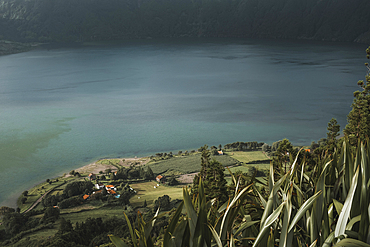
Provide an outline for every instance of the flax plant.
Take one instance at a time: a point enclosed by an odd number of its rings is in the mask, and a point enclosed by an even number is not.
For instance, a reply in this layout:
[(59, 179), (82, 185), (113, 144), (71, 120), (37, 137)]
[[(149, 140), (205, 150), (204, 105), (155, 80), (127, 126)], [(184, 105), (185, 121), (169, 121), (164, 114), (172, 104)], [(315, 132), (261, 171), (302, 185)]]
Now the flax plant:
[[(173, 215), (163, 237), (163, 247), (208, 247), (213, 246), (222, 247), (227, 246), (278, 247), (307, 246), (311, 247), (318, 246), (322, 247), (357, 246), (370, 247), (369, 213), (370, 209), (370, 146), (359, 142), (356, 148), (352, 148), (345, 139), (341, 149), (336, 150), (333, 155), (326, 155), (319, 160), (313, 170), (308, 170), (304, 160), (299, 162), (299, 152), (294, 160), (291, 156), (288, 166), (290, 168), (283, 174), (274, 174), (274, 165), (270, 163), (270, 173), (265, 187), (269, 189), (266, 195), (260, 192), (255, 184), (250, 182), (241, 188), (239, 179), (231, 174), (235, 189), (234, 193), (225, 204), (219, 207), (216, 198), (206, 201), (202, 179), (199, 183), (199, 191), (196, 197), (191, 198), (189, 188), (183, 188), (183, 201)], [(138, 229), (133, 230), (126, 216), (132, 238), (135, 247), (154, 246), (150, 236), (150, 232), (156, 218), (147, 223), (139, 219)], [(112, 242), (117, 246), (127, 246), (121, 239), (111, 236)]]
[(369, 219), (369, 199), (370, 176), (368, 166), (369, 166), (370, 148), (361, 143), (356, 150), (348, 145), (348, 141), (344, 141), (341, 150), (337, 150), (332, 156), (326, 156), (318, 163), (313, 171), (309, 172), (304, 169), (305, 163), (298, 164), (298, 155), (290, 165), (290, 169), (286, 174), (282, 175), (278, 181), (274, 181), (272, 164), (270, 169), (269, 182), (270, 193), (267, 201), (261, 199), (261, 203), (264, 207), (264, 212), (261, 218), (260, 230), (252, 246), (320, 246), (326, 247), (333, 246), (370, 246)]

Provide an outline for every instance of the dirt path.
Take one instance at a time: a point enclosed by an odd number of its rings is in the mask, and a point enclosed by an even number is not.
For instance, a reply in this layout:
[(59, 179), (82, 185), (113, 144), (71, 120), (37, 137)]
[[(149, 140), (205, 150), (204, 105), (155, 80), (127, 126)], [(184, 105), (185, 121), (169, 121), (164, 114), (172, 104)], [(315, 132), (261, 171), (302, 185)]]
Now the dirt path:
[(33, 205), (21, 214), (24, 214), (30, 211), (34, 208), (41, 202), (43, 198), (49, 194), (49, 193), (53, 191), (57, 188), (65, 184), (66, 183), (63, 183), (47, 191), (39, 198), (38, 199)]

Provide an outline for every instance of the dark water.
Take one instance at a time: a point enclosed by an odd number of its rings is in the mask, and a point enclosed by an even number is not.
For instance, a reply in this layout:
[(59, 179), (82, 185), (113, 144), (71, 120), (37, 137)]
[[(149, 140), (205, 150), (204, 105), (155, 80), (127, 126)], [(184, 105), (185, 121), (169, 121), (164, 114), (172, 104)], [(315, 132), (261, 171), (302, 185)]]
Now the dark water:
[(225, 144), (237, 141), (255, 141), (271, 143), (285, 137), (295, 144), (309, 145), (313, 141), (325, 137), (327, 123), (333, 116), (344, 127), (353, 97), (351, 93), (357, 89), (356, 82), (365, 76), (365, 45), (255, 40), (189, 40), (184, 41), (145, 41), (75, 47), (39, 49), (30, 52), (0, 57), (0, 205), (14, 206), (14, 199), (24, 190), (36, 183), (71, 170), (102, 157), (131, 157), (171, 151), (195, 149), (205, 144), (212, 145)]

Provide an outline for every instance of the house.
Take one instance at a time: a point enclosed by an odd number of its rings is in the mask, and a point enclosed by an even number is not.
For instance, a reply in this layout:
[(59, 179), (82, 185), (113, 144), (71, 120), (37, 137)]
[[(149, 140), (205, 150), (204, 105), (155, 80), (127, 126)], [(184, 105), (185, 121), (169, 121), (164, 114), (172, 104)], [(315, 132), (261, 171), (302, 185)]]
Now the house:
[(116, 195), (117, 193), (117, 192), (111, 189), (108, 189), (107, 192), (112, 195)]
[(107, 185), (105, 186), (106, 190), (112, 190), (116, 191), (116, 187), (115, 189), (114, 185)]
[(160, 183), (162, 183), (166, 182), (166, 177), (161, 175), (159, 175), (156, 177), (156, 181)]
[(83, 197), (84, 200), (88, 199), (90, 196), (87, 194), (86, 193)]
[(94, 173), (90, 173), (88, 176), (90, 180), (91, 182), (91, 180), (95, 180), (96, 179), (96, 175)]
[(100, 183), (96, 184), (95, 183), (95, 188), (99, 190), (100, 189), (104, 188), (104, 184)]
[(311, 153), (311, 149), (305, 149), (305, 151)]
[(221, 150), (219, 151), (218, 152), (219, 155), (223, 155), (223, 151)]

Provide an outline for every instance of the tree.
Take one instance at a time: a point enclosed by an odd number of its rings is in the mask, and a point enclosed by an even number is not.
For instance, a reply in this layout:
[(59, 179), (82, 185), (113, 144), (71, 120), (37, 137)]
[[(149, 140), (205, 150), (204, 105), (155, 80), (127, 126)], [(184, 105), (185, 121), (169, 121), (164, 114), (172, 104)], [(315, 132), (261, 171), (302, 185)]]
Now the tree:
[(1, 208), (0, 206), (0, 216), (2, 216), (8, 213), (12, 213), (15, 212), (14, 208), (11, 208), (6, 206), (2, 206)]
[(145, 174), (145, 180), (153, 180), (154, 178), (154, 174), (151, 168), (149, 167), (151, 166), (148, 166), (146, 171)]
[(165, 210), (169, 210), (171, 209), (170, 204), (171, 198), (167, 195), (163, 195), (165, 196), (160, 197), (159, 196), (157, 200), (156, 200), (154, 204), (155, 204), (155, 205), (156, 210), (159, 206), (161, 208), (159, 209)]
[(24, 191), (23, 190), (22, 195), (26, 197), (27, 195), (28, 197), (28, 191), (26, 191), (28, 190)]
[[(274, 158), (273, 162), (275, 165), (279, 165), (281, 167), (276, 167), (280, 172), (285, 174), (287, 169), (287, 163), (289, 162), (290, 158), (290, 156), (295, 156), (294, 150), (292, 145), (289, 141), (288, 139), (282, 139), (284, 140), (277, 142), (280, 144), (274, 154), (275, 157)], [(280, 165), (284, 164), (284, 168)]]
[(336, 148), (337, 140), (336, 138), (339, 136), (340, 126), (337, 122), (337, 120), (333, 118), (329, 121), (327, 129), (328, 130), (327, 135), (327, 142), (328, 148), (327, 148), (330, 153), (333, 153), (335, 148)]
[(210, 158), (210, 152), (207, 145), (206, 145), (201, 148), (202, 152), (201, 159), (201, 171), (194, 177), (192, 190), (192, 194), (197, 194), (198, 192), (199, 178), (201, 177), (204, 184), (205, 192), (207, 199), (208, 200), (216, 198), (222, 203), (228, 200), (228, 196), (227, 189), (226, 185), (227, 183), (224, 177), (224, 168), (221, 163), (213, 159), (212, 161)]
[(73, 229), (73, 227), (70, 220), (66, 220), (62, 217), (60, 220), (60, 226), (59, 230), (62, 234), (68, 232), (72, 231)]
[(24, 204), (25, 204), (26, 200), (27, 202), (27, 197), (22, 197), (21, 199), (21, 203)]
[(180, 184), (179, 183), (179, 182), (176, 178), (174, 174), (172, 174), (168, 180), (168, 185), (172, 186)]
[[(359, 139), (363, 141), (370, 136), (370, 73), (370, 67), (368, 63), (364, 63), (368, 71), (367, 75), (365, 77), (366, 83), (362, 80), (358, 81), (357, 85), (361, 87), (361, 91), (354, 92), (354, 99), (352, 105), (351, 104), (352, 109), (346, 118), (348, 123), (343, 131), (349, 140), (352, 145), (357, 145), (357, 140)], [(370, 46), (366, 51), (368, 60), (370, 57)]]

